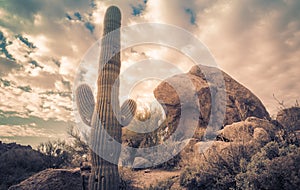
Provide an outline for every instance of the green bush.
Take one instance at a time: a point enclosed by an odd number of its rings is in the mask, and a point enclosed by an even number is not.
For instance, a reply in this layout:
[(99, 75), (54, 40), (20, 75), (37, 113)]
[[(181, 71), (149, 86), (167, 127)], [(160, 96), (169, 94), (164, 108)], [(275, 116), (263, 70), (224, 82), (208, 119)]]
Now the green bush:
[(235, 177), (242, 169), (241, 161), (245, 162), (245, 161), (249, 160), (252, 152), (250, 148), (245, 146), (242, 144), (232, 144), (221, 151), (218, 151), (216, 146), (213, 145), (210, 150), (200, 156), (196, 163), (194, 162), (192, 163), (184, 169), (180, 176), (180, 184), (185, 187), (189, 189), (228, 189), (236, 187), (235, 182)]
[(299, 188), (300, 184), (300, 148), (294, 145), (284, 146), (280, 148), (279, 144), (274, 142), (270, 142), (265, 146), (258, 153), (253, 156), (247, 166), (247, 170), (244, 172), (242, 172), (236, 176), (237, 187), (241, 189), (286, 189), (295, 189)]

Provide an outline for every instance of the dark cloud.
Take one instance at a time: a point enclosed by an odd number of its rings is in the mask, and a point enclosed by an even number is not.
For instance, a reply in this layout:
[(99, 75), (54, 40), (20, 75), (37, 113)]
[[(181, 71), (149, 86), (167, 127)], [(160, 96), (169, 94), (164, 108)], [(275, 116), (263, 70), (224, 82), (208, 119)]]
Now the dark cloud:
[(18, 88), (25, 92), (31, 92), (32, 90), (33, 89), (29, 86), (19, 86), (16, 88)]
[(22, 66), (18, 64), (14, 61), (9, 60), (5, 58), (0, 57), (0, 76), (5, 76), (9, 73), (16, 69), (20, 68)]
[(135, 6), (133, 5), (131, 5), (132, 11), (132, 15), (137, 16), (138, 16), (144, 11), (145, 7), (145, 5), (143, 4), (139, 4)]
[(82, 19), (82, 17), (80, 13), (79, 12), (75, 12), (74, 15), (80, 22)]
[(2, 83), (4, 87), (7, 87), (11, 86), (11, 82), (7, 80), (0, 78), (0, 82)]
[(32, 65), (33, 65), (34, 68), (39, 68), (43, 69), (44, 68), (40, 65), (39, 65), (37, 61), (33, 60), (32, 59), (29, 63)]
[(53, 59), (52, 58), (53, 63), (58, 67), (60, 67), (61, 64), (59, 60)]
[(85, 25), (85, 26), (92, 34), (94, 32), (95, 26), (90, 22), (86, 22)]
[(186, 8), (185, 11), (189, 16), (190, 14), (190, 23), (194, 25), (196, 24), (196, 16), (195, 12), (191, 9), (190, 8)]
[(63, 92), (61, 91), (49, 91), (45, 92), (39, 94), (43, 95), (41, 94), (48, 95), (58, 95), (62, 97), (67, 97), (71, 99), (72, 99), (72, 92), (68, 91)]
[(29, 20), (34, 20), (34, 15), (39, 14), (37, 13), (44, 14), (54, 17), (61, 17), (66, 14), (65, 13), (66, 10), (82, 9), (86, 9), (89, 8), (89, 1), (67, 0), (47, 0), (43, 1), (37, 0), (28, 0), (24, 1), (16, 0), (5, 0), (0, 2), (1, 7), (5, 9), (5, 10), (18, 16), (21, 18)]
[(34, 15), (40, 11), (44, 6), (44, 2), (43, 1), (35, 0), (28, 0), (24, 1), (16, 0), (5, 0), (0, 2), (1, 7), (5, 9), (5, 10), (18, 16), (23, 19), (33, 20), (34, 19)]
[(14, 61), (16, 59), (8, 52), (7, 47), (7, 46), (11, 45), (12, 42), (8, 41), (7, 43), (7, 40), (3, 33), (3, 32), (0, 31), (0, 55), (3, 54), (4, 54), (7, 59)]
[(64, 86), (70, 91), (71, 91), (71, 85), (70, 81), (67, 81), (63, 79), (61, 81)]
[(28, 38), (21, 36), (23, 35), (18, 34), (16, 37), (29, 48), (31, 49), (35, 49), (36, 47), (33, 43), (28, 40)]
[(67, 13), (66, 12), (66, 17), (68, 20), (72, 20), (72, 17)]

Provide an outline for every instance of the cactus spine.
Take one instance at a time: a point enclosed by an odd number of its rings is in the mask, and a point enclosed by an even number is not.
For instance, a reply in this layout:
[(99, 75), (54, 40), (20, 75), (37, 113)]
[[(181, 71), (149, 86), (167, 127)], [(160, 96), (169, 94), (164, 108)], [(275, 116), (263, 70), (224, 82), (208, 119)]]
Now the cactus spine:
[[(89, 181), (89, 190), (115, 190), (119, 189), (119, 182), (120, 182), (117, 163), (120, 155), (121, 147), (121, 127), (127, 125), (133, 117), (136, 110), (136, 103), (132, 100), (126, 100), (120, 110), (119, 103), (119, 84), (118, 77), (120, 73), (121, 62), (120, 59), (120, 35), (121, 17), (120, 11), (116, 6), (112, 6), (107, 9), (104, 20), (104, 28), (99, 65), (99, 72), (97, 84), (98, 90), (96, 104), (90, 100), (94, 100), (91, 89), (85, 84), (78, 87), (76, 91), (76, 100), (79, 112), (84, 123), (91, 126), (91, 144), (92, 148), (91, 155), (92, 169)], [(103, 151), (109, 152), (110, 160), (108, 161), (100, 157), (96, 152)], [(112, 138), (119, 143), (111, 145)], [(105, 136), (105, 132), (110, 136), (110, 137)]]

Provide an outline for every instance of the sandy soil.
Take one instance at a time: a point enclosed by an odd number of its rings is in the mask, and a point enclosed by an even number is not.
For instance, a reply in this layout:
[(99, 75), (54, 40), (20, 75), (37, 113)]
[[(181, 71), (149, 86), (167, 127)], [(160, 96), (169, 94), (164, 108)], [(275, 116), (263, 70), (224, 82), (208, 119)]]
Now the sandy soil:
[[(131, 186), (135, 188), (133, 189), (143, 189), (150, 186), (151, 185), (155, 185), (157, 182), (162, 181), (169, 179), (173, 179), (178, 181), (180, 173), (180, 170), (171, 171), (159, 170), (150, 170), (146, 169), (148, 170), (132, 171), (126, 171), (126, 175), (132, 180), (132, 182)], [(179, 186), (179, 184), (175, 183), (174, 184), (172, 187), (172, 189), (183, 189), (181, 188)]]

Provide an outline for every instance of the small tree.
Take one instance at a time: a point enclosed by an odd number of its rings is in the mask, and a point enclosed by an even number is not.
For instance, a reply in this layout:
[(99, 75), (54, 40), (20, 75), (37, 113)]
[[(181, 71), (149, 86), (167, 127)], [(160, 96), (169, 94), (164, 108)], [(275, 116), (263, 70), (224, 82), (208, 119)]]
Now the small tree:
[(78, 131), (78, 129), (73, 126), (70, 126), (67, 132), (68, 134), (72, 139), (71, 145), (69, 150), (71, 155), (72, 155), (72, 160), (71, 162), (73, 166), (79, 166), (81, 162), (85, 161), (89, 151), (89, 147), (87, 143), (88, 142), (88, 138), (86, 134), (83, 134)]
[(58, 140), (50, 141), (43, 143), (42, 143), (37, 147), (38, 151), (46, 155), (46, 164), (48, 168), (53, 168), (74, 167), (78, 167), (82, 161), (85, 161), (84, 157), (87, 156), (88, 152), (88, 146), (83, 139), (84, 138), (80, 135), (78, 130), (73, 127), (75, 126), (70, 126), (67, 132), (68, 134), (72, 139), (72, 141), (67, 143), (65, 140)]
[(69, 166), (71, 161), (72, 156), (70, 153), (70, 149), (71, 149), (69, 145), (67, 145), (66, 141), (58, 140), (54, 140), (56, 141), (50, 141), (43, 143), (42, 143), (37, 147), (38, 151), (46, 155), (46, 164), (48, 168), (59, 168)]

